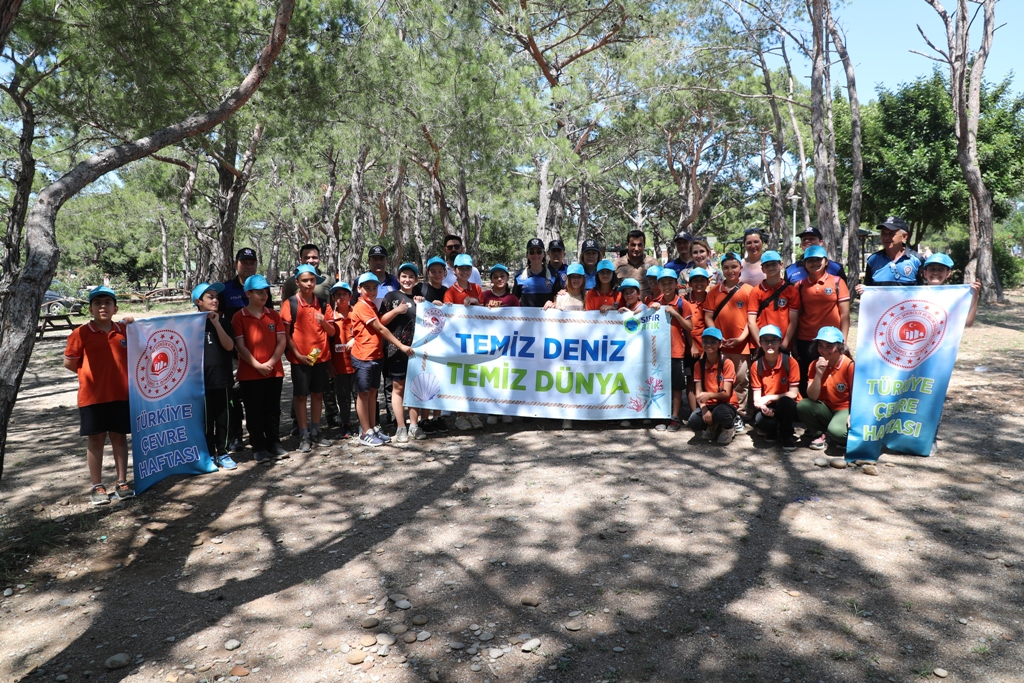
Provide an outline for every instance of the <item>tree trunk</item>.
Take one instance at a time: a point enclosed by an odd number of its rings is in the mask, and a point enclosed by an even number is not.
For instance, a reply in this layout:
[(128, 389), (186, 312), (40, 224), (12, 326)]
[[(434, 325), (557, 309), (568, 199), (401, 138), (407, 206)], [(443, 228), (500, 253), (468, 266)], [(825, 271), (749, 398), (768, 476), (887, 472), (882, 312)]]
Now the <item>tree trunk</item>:
[(0, 7), (0, 47), (5, 47), (11, 30), (22, 5), (22, 0), (6, 0)]
[(168, 252), (168, 236), (166, 223), (163, 215), (161, 212), (158, 217), (161, 233), (161, 263), (162, 267), (161, 274), (161, 285), (164, 289), (168, 287), (169, 277)]
[[(834, 224), (838, 238), (835, 243), (835, 260), (842, 262), (847, 236), (847, 231), (840, 219), (838, 194), (836, 140), (834, 122), (833, 91), (831, 83), (831, 59), (830, 40), (825, 40), (825, 60), (826, 68), (824, 73), (825, 85), (823, 93), (825, 97), (827, 136), (829, 147), (828, 157), (829, 161), (828, 173), (830, 202), (835, 223)], [(831, 0), (826, 0), (824, 7), (824, 20), (826, 28), (832, 23), (831, 6)]]
[(581, 257), (580, 249), (584, 240), (588, 238), (590, 218), (590, 188), (589, 183), (585, 178), (580, 181), (579, 198), (579, 208), (577, 220), (576, 243), (576, 256)]
[(534, 157), (538, 172), (538, 208), (536, 237), (540, 238), (546, 245), (552, 240), (561, 238), (560, 230), (565, 213), (565, 191), (566, 179), (560, 176), (550, 177), (550, 158), (541, 159), (539, 154)]
[(430, 257), (429, 247), (424, 242), (422, 229), (423, 223), (423, 213), (424, 193), (421, 185), (417, 185), (416, 192), (416, 201), (413, 212), (412, 229), (412, 238), (416, 246), (418, 254), (418, 265), (425, 278), (426, 272), (426, 262)]
[(355, 282), (361, 270), (363, 254), (366, 242), (366, 213), (364, 208), (365, 190), (365, 169), (366, 159), (370, 150), (369, 146), (363, 146), (354, 165), (353, 172), (350, 184), (353, 201), (353, 212), (351, 233), (347, 253), (342, 249), (339, 253), (339, 261), (345, 265), (342, 272), (342, 280), (349, 282)]
[(20, 269), (24, 225), (36, 172), (36, 162), (32, 148), (36, 130), (34, 108), (31, 102), (21, 95), (19, 79), (14, 77), (10, 85), (5, 90), (18, 108), (21, 116), (21, 128), (18, 143), (18, 169), (14, 184), (14, 190), (9, 199), (6, 232), (4, 238), (4, 252), (0, 275), (0, 291), (5, 297)]
[[(458, 205), (457, 209), (459, 216), (459, 233), (461, 236), (464, 244), (468, 247), (471, 243), (471, 223), (472, 219), (468, 203), (468, 193), (464, 168), (460, 166), (457, 181), (457, 193)], [(469, 251), (468, 253), (475, 255), (476, 251)]]
[(25, 222), (26, 256), (24, 265), (0, 300), (0, 477), (2, 473), (9, 422), (23, 375), (33, 347), (40, 306), (57, 267), (59, 256), (55, 232), (57, 214), (64, 203), (98, 178), (177, 142), (212, 129), (235, 114), (257, 90), (268, 74), (283, 45), (294, 8), (294, 0), (280, 0), (273, 30), (256, 63), (239, 86), (226, 97), (216, 108), (154, 132), (136, 141), (108, 148), (94, 155), (39, 191)]
[(787, 103), (790, 121), (797, 144), (800, 165), (799, 178), (801, 209), (805, 229), (811, 227), (809, 200), (806, 181), (807, 175), (807, 158), (802, 133), (798, 124), (794, 106), (792, 102), (795, 96), (794, 80), (785, 42), (784, 35), (781, 42), (781, 53), (784, 59), (788, 80), (788, 91), (789, 97)]
[(813, 153), (815, 177), (814, 190), (817, 211), (818, 227), (822, 233), (829, 258), (835, 260), (839, 235), (834, 207), (832, 203), (830, 174), (829, 143), (826, 119), (825, 71), (827, 67), (825, 59), (825, 45), (827, 38), (824, 25), (824, 4), (830, 0), (807, 0), (813, 36), (811, 89), (811, 122), (813, 141)]
[(830, 16), (828, 28), (834, 44), (845, 69), (850, 107), (851, 125), (851, 154), (852, 176), (851, 197), (848, 221), (846, 268), (850, 290), (860, 281), (860, 245), (859, 232), (862, 204), (863, 182), (863, 166), (861, 120), (854, 66), (850, 58), (840, 31)]
[(189, 231), (185, 230), (183, 237), (183, 259), (184, 263), (183, 270), (183, 276), (186, 289), (190, 291), (194, 288), (195, 284), (194, 273), (192, 266), (190, 242), (189, 237)]

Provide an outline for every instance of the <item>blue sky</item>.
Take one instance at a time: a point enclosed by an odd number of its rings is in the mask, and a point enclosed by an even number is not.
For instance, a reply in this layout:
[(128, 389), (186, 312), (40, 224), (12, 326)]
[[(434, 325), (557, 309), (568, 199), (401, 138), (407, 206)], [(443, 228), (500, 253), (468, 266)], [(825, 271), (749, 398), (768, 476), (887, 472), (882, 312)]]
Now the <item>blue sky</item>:
[[(855, 64), (858, 92), (862, 102), (876, 99), (876, 86), (881, 85), (893, 89), (922, 75), (930, 74), (935, 62), (908, 50), (930, 51), (916, 28), (919, 23), (934, 44), (945, 47), (945, 31), (939, 16), (924, 0), (850, 0), (848, 5), (834, 7), (837, 19), (846, 32), (848, 50)], [(995, 32), (992, 50), (985, 69), (986, 81), (1000, 82), (1010, 71), (1015, 71), (1013, 91), (1024, 92), (1024, 13), (1024, 0), (1000, 0), (996, 7), (997, 25), (1006, 24)], [(805, 63), (804, 69), (794, 63), (794, 71), (809, 85), (810, 66)], [(976, 47), (981, 31), (981, 16), (972, 27), (972, 43)], [(833, 72), (833, 83), (846, 84), (841, 64)], [(949, 13), (955, 10), (956, 0), (943, 0), (943, 5)], [(943, 65), (943, 73), (948, 75), (948, 67)]]

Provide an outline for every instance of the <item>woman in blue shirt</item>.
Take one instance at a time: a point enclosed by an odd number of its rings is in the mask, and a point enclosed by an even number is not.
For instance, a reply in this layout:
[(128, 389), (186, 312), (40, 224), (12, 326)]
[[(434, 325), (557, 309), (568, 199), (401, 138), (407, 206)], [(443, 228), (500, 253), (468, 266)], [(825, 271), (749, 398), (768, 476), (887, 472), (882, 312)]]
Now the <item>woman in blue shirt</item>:
[(548, 268), (545, 259), (545, 250), (543, 241), (538, 238), (532, 238), (527, 245), (528, 265), (516, 275), (512, 294), (519, 298), (521, 306), (542, 308), (546, 302), (552, 301), (557, 286), (555, 279)]

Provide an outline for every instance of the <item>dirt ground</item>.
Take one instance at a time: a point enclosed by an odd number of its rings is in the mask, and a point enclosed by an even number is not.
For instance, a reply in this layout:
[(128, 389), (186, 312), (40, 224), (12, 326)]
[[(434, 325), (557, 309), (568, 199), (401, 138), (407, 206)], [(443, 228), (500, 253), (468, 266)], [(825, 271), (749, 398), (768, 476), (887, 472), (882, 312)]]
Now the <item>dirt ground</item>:
[(1024, 412), (1024, 295), (1010, 305), (984, 312), (964, 337), (945, 410), (938, 453), (929, 458), (885, 454), (874, 477), (857, 468), (818, 468), (806, 447), (787, 455), (750, 432), (725, 449), (680, 434), (589, 425), (567, 433), (555, 421), (537, 420), (381, 449), (361, 449), (350, 442), (260, 467), (245, 452), (236, 471), (165, 481), (136, 499), (97, 510), (86, 503), (87, 475), (75, 404), (75, 378), (60, 367), (64, 338), (50, 335), (36, 347), (12, 421), (0, 505), (0, 681), (343, 681), (550, 682), (703, 681), (912, 681), (924, 678), (1000, 683), (1024, 681), (1024, 467), (1020, 425)]

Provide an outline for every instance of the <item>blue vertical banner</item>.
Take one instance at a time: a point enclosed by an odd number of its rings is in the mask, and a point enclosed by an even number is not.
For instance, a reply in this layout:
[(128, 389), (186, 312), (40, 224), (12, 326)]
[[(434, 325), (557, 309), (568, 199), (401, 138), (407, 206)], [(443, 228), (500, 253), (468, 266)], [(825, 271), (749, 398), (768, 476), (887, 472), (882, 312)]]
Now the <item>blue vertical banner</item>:
[(167, 476), (200, 474), (217, 471), (206, 445), (205, 432), (205, 395), (203, 361), (206, 313), (193, 313), (141, 319), (127, 326), (129, 373), (129, 397), (132, 421), (132, 444), (135, 491), (139, 494)]
[(940, 420), (947, 390), (972, 298), (970, 285), (891, 287), (868, 287), (861, 299), (855, 372), (846, 460), (877, 460), (883, 447), (900, 453), (924, 456), (930, 455)]

